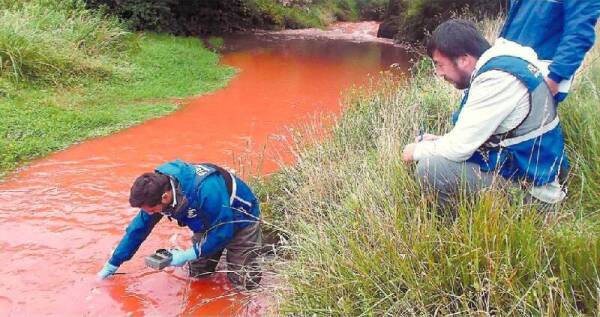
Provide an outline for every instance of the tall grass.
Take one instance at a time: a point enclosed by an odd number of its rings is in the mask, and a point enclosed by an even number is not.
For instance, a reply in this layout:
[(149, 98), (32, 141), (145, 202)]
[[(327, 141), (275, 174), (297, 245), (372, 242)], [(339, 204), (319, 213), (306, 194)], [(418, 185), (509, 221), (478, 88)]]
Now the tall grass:
[[(570, 188), (571, 203), (582, 205), (581, 212), (587, 214), (600, 212), (600, 163), (598, 159), (600, 154), (600, 115), (598, 110), (600, 103), (600, 45), (596, 43), (576, 78), (576, 86), (575, 93), (571, 94), (561, 106), (560, 112), (563, 128), (566, 135), (567, 143), (573, 170)], [(595, 33), (600, 34), (600, 25)]]
[(600, 230), (597, 155), (600, 150), (600, 115), (597, 109), (599, 103), (600, 67), (596, 64), (589, 65), (568, 103), (560, 107), (573, 164), (570, 197), (556, 221), (546, 222), (543, 214), (508, 199), (504, 192), (495, 190), (483, 191), (477, 198), (461, 201), (456, 218), (440, 217), (429, 199), (420, 193), (414, 180), (413, 166), (399, 161), (403, 146), (412, 141), (422, 125), (429, 131), (444, 133), (450, 129), (449, 115), (459, 100), (454, 89), (433, 76), (431, 63), (425, 60), (415, 66), (410, 82), (399, 84), (389, 79), (365, 93), (356, 92), (349, 97), (347, 110), (334, 127), (331, 138), (324, 140), (313, 139), (315, 127), (296, 131), (296, 141), (292, 146), (297, 162), (272, 178), (263, 196), (265, 213), (271, 217), (285, 238), (275, 269), (282, 281), (275, 288), (281, 314), (336, 316), (496, 315), (501, 316), (526, 315), (563, 316), (596, 314), (600, 307)]
[(121, 53), (133, 47), (135, 37), (129, 32), (125, 30), (118, 20), (85, 9), (83, 1), (32, 0), (20, 2), (3, 2), (0, 8), (0, 80), (5, 82), (4, 87), (12, 86), (16, 83), (36, 83), (56, 85), (74, 85), (83, 77), (104, 78), (126, 70), (126, 64), (119, 62)]

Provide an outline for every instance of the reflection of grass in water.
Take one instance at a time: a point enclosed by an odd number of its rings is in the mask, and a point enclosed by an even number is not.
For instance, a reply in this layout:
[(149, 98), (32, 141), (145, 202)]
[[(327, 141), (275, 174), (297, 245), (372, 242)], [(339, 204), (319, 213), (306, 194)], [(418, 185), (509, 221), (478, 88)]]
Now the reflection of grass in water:
[[(245, 307), (245, 303), (241, 303), (231, 300), (241, 296), (242, 292), (234, 288), (229, 289), (221, 295), (215, 296), (208, 298), (200, 298), (199, 300), (190, 297), (191, 282), (192, 284), (195, 279), (188, 278), (183, 294), (180, 306), (180, 313), (186, 315), (193, 315), (206, 306), (217, 301), (226, 300), (223, 306), (223, 311), (220, 313), (227, 313), (229, 314), (234, 311), (234, 307), (239, 307), (240, 313)], [(227, 272), (218, 270), (212, 274), (209, 278), (214, 277), (215, 273)], [(190, 307), (189, 305), (192, 300), (198, 302)]]
[[(187, 278), (186, 287), (183, 292), (180, 304), (180, 314), (187, 315), (191, 315), (202, 312), (201, 310), (206, 308), (206, 305), (212, 304), (216, 302), (224, 301), (222, 313), (228, 315), (232, 314), (236, 316), (260, 316), (270, 309), (274, 309), (273, 300), (273, 289), (277, 284), (274, 269), (270, 266), (276, 262), (272, 260), (265, 261), (263, 256), (260, 257), (262, 265), (261, 270), (263, 277), (259, 288), (252, 290), (246, 290), (235, 286), (230, 282), (226, 282), (227, 278), (226, 275), (229, 271), (227, 267), (226, 255), (224, 254), (221, 259), (215, 272), (206, 278), (216, 278), (231, 286), (220, 295), (207, 298), (192, 298), (191, 285), (194, 281), (203, 280), (203, 278), (197, 279)], [(224, 274), (221, 276), (215, 277), (215, 274)], [(272, 257), (277, 255), (269, 255)]]
[[(404, 144), (411, 143), (422, 124), (429, 131), (440, 134), (450, 129), (448, 118), (458, 100), (455, 90), (432, 76), (431, 62), (425, 61), (416, 65), (410, 82), (404, 88), (391, 81), (377, 90), (358, 92), (349, 98), (348, 108), (333, 130), (332, 138), (322, 141), (298, 130), (294, 145), (297, 163), (273, 176), (260, 193), (274, 221), (288, 231), (286, 245), (275, 267), (281, 281), (277, 290), (280, 314), (341, 316), (380, 315), (401, 316), (405, 315), (492, 314), (501, 316), (520, 315), (562, 315), (595, 314), (600, 304), (598, 294), (600, 258), (600, 165), (600, 113), (597, 108), (600, 103), (600, 64), (589, 65), (580, 76), (578, 87), (560, 109), (572, 164), (569, 197), (558, 218), (549, 221), (535, 211), (508, 201), (504, 192), (496, 190), (485, 191), (474, 199), (461, 201), (456, 220), (438, 216), (431, 199), (420, 194), (413, 176), (413, 166), (399, 161)], [(597, 43), (590, 60), (598, 57)]]
[(217, 51), (221, 50), (224, 46), (224, 39), (221, 37), (212, 36), (207, 39), (208, 46), (212, 49), (213, 49)]
[[(182, 311), (182, 312), (186, 314), (191, 315), (195, 313), (199, 310), (203, 308), (207, 305), (220, 300), (223, 300), (235, 297), (239, 295), (236, 291), (231, 290), (226, 293), (222, 295), (217, 296), (209, 298), (202, 299), (196, 304), (192, 306), (184, 312)], [(231, 307), (226, 307), (228, 308), (223, 308), (229, 310), (230, 308)]]

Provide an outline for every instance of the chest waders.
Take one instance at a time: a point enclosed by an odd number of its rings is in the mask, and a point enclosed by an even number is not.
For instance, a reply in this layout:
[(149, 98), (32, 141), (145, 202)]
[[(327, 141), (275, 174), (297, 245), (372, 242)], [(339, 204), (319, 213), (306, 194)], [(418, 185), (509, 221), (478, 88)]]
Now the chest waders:
[[(529, 110), (527, 116), (513, 129), (504, 133), (492, 135), (467, 161), (478, 164), (483, 172), (496, 171), (505, 178), (537, 186), (541, 186), (555, 181), (560, 173), (568, 170), (568, 162), (564, 148), (564, 140), (563, 135), (557, 114), (557, 105), (540, 71), (530, 63), (520, 58), (511, 56), (499, 56), (491, 59), (479, 69), (474, 78), (488, 71), (495, 70), (506, 72), (516, 77), (527, 88), (529, 95)], [(467, 89), (458, 110), (453, 116), (453, 124), (458, 121), (462, 109), (468, 99), (469, 92)]]

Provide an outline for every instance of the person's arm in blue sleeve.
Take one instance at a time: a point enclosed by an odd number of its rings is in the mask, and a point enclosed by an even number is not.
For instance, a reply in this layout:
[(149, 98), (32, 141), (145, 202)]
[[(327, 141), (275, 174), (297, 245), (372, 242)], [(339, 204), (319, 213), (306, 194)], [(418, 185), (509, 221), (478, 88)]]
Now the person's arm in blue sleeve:
[(564, 79), (570, 78), (580, 66), (588, 50), (593, 46), (595, 38), (595, 26), (600, 14), (600, 0), (564, 0), (564, 23), (563, 34), (553, 58), (553, 60), (549, 67), (549, 73), (548, 77), (557, 83)]
[(162, 214), (158, 213), (151, 215), (141, 210), (140, 210), (126, 229), (126, 232), (108, 262), (112, 265), (118, 267), (124, 262), (130, 260), (137, 251), (143, 242), (148, 236), (154, 227), (160, 220), (162, 218)]
[(230, 197), (224, 182), (219, 176), (215, 175), (208, 178), (204, 181), (199, 199), (202, 203), (202, 209), (208, 213), (210, 222), (205, 241), (201, 245), (198, 253), (202, 256), (209, 256), (224, 248), (227, 243), (231, 240), (234, 234), (233, 211), (230, 206)]

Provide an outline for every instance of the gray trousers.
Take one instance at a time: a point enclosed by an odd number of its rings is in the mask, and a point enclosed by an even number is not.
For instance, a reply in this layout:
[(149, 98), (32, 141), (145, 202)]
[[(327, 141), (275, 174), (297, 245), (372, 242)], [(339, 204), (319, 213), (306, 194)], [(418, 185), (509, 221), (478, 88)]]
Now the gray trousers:
[(520, 194), (510, 196), (511, 199), (522, 199), (522, 203), (536, 205), (537, 208), (544, 211), (555, 211), (556, 205), (545, 203), (533, 197), (527, 192), (521, 190), (521, 186), (517, 183), (506, 179), (494, 173), (481, 171), (478, 164), (467, 162), (454, 162), (440, 156), (436, 156), (421, 160), (417, 164), (416, 174), (417, 182), (426, 193), (436, 195), (438, 204), (443, 212), (455, 212), (458, 205), (458, 200), (464, 193), (467, 197), (471, 197), (480, 190), (491, 187), (498, 188), (511, 189), (511, 192), (517, 192)]
[(248, 289), (255, 289), (259, 285), (262, 275), (260, 268), (258, 259), (262, 246), (262, 234), (259, 221), (258, 221), (236, 232), (236, 233), (230, 242), (223, 249), (208, 257), (202, 257), (197, 260), (189, 262), (189, 271), (190, 277), (198, 278), (207, 276), (215, 272), (218, 263), (225, 249), (226, 250), (227, 270), (227, 275), (229, 279), (234, 285)]

